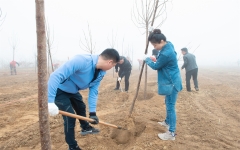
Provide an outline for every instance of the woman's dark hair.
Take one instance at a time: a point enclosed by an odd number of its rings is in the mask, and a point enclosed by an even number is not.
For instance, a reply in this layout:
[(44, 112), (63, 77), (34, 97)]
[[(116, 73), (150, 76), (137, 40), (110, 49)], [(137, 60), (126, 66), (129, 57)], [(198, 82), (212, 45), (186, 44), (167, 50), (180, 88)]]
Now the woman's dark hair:
[(160, 29), (154, 29), (152, 33), (149, 35), (148, 40), (149, 41), (152, 43), (159, 43), (162, 41), (160, 40), (166, 41), (166, 38), (164, 34), (162, 34)]
[(114, 49), (110, 48), (106, 49), (100, 54), (105, 60), (112, 60), (116, 63), (119, 62), (120, 58), (118, 51)]

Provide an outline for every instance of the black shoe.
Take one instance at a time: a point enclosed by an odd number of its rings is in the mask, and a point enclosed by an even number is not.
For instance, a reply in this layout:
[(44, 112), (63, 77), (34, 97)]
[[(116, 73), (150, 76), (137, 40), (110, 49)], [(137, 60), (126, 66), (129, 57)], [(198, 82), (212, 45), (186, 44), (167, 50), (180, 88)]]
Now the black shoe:
[(69, 150), (80, 150), (82, 149), (78, 146), (74, 148), (70, 148)]
[(189, 92), (191, 92), (191, 90), (186, 90)]
[(196, 91), (199, 91), (199, 88), (195, 88)]
[(100, 130), (93, 127), (89, 125), (87, 128), (81, 130), (80, 134), (83, 135), (92, 134), (96, 134), (100, 132)]
[(119, 90), (119, 88), (115, 88), (114, 90)]

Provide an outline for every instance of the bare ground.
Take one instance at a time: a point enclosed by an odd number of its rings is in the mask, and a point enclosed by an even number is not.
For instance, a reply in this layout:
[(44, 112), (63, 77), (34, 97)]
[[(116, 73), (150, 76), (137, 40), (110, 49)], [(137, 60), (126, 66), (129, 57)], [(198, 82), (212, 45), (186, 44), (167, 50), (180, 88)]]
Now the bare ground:
[[(164, 149), (168, 150), (199, 149), (208, 150), (217, 149), (222, 150), (229, 149), (233, 150), (240, 149), (240, 68), (205, 68), (199, 69), (199, 81), (200, 91), (196, 92), (194, 91), (190, 93), (184, 89), (179, 95), (176, 108), (177, 110), (177, 135), (175, 141), (163, 141), (158, 138), (157, 134), (166, 130), (156, 122), (164, 120), (165, 114), (165, 110), (164, 97), (157, 94), (156, 72), (149, 69), (147, 92), (147, 99), (143, 98), (143, 81), (140, 89), (131, 119), (128, 116), (135, 93), (139, 74), (138, 70), (134, 70), (130, 78), (130, 88), (129, 93), (123, 93), (120, 91), (114, 91), (116, 78), (113, 78), (112, 70), (108, 71), (100, 86), (97, 113), (101, 121), (110, 123), (127, 128), (129, 130), (120, 130), (101, 125), (96, 125), (102, 131), (96, 135), (81, 136), (79, 133), (80, 129), (78, 121), (76, 124), (76, 139), (83, 150), (159, 150)], [(7, 71), (0, 71), (0, 150), (27, 150), (34, 149), (41, 150), (38, 117), (38, 105), (37, 94), (38, 90), (37, 79), (37, 74), (30, 70), (26, 71), (20, 70), (18, 75), (14, 76), (9, 75)], [(55, 117), (50, 117), (50, 123), (52, 150), (67, 150), (67, 145), (64, 140), (63, 123), (61, 116), (59, 115)], [(80, 91), (83, 96), (86, 103), (87, 101), (88, 90)], [(185, 89), (184, 71), (182, 71), (183, 85)], [(124, 87), (124, 82), (121, 86)]]

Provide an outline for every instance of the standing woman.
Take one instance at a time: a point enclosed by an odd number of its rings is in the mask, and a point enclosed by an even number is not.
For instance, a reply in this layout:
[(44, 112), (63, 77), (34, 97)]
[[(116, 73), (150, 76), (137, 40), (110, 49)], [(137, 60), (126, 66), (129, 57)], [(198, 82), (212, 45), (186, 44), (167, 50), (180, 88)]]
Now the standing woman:
[(158, 50), (159, 51), (156, 62), (153, 62), (151, 58), (150, 58), (145, 55), (144, 57), (146, 64), (152, 68), (153, 70), (157, 70), (158, 74), (158, 94), (161, 95), (165, 95), (166, 113), (166, 119), (163, 121), (158, 123), (163, 126), (167, 128), (169, 130), (165, 133), (162, 133), (158, 134), (158, 137), (163, 140), (175, 140), (176, 122), (176, 115), (175, 106), (177, 99), (178, 94), (182, 89), (182, 83), (179, 69), (178, 67), (177, 54), (172, 43), (168, 41), (166, 41), (166, 39), (165, 35), (161, 33), (160, 29), (156, 29), (148, 36), (148, 41), (153, 45), (154, 49)]

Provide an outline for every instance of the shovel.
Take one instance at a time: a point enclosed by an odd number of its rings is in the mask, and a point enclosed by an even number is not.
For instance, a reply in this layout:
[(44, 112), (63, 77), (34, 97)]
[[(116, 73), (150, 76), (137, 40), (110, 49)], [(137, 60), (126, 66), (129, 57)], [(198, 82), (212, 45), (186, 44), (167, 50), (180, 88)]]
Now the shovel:
[[(78, 115), (63, 111), (59, 110), (59, 114), (63, 114), (62, 115), (78, 119), (83, 120), (90, 122), (94, 122), (94, 120), (90, 118), (85, 117)], [(127, 130), (123, 128), (119, 126), (118, 126), (108, 123), (100, 121), (99, 120), (99, 124), (100, 124), (108, 126), (119, 129), (122, 129)]]
[[(121, 85), (121, 81), (120, 81), (117, 79), (118, 80), (121, 91), (122, 93), (123, 91)], [(116, 77), (119, 78), (119, 76)]]

